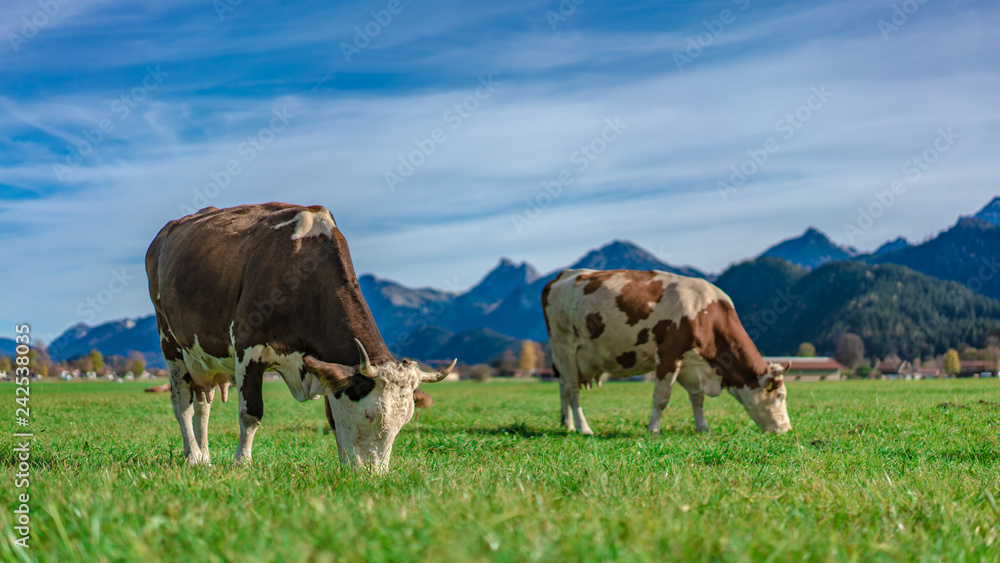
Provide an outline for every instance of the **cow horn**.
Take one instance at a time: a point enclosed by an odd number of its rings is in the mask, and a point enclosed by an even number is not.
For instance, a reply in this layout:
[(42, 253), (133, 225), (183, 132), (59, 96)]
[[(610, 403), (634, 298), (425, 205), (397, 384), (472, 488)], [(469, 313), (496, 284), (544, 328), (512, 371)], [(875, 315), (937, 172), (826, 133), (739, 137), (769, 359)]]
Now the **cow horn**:
[(356, 338), (354, 340), (357, 346), (360, 356), (360, 361), (359, 370), (361, 374), (367, 377), (372, 377), (371, 372), (371, 366), (369, 357), (362, 343)]
[(449, 375), (457, 363), (457, 358), (446, 367), (435, 373), (423, 372), (422, 380), (421, 381), (425, 383), (432, 383), (441, 381)]

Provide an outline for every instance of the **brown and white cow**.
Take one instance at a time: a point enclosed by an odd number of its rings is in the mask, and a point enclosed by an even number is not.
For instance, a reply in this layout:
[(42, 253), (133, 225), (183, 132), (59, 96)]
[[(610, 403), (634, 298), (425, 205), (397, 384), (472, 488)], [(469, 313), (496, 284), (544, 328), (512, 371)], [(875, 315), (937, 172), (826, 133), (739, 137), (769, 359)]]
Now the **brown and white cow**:
[(649, 431), (660, 432), (660, 414), (668, 403), (675, 380), (688, 390), (698, 431), (709, 431), (703, 413), (704, 395), (718, 396), (723, 388), (736, 397), (764, 432), (785, 432), (791, 428), (787, 412), (781, 366), (766, 363), (741, 325), (729, 296), (705, 280), (658, 271), (607, 270), (564, 270), (543, 289), (542, 302), (556, 371), (560, 380), (562, 425), (585, 434), (592, 434), (579, 404), (579, 390), (608, 373), (615, 377), (627, 377), (655, 371), (656, 377)]
[(297, 401), (326, 397), (328, 418), (335, 431), (341, 463), (381, 471), (388, 467), (394, 437), (413, 415), (415, 399), (427, 404), (430, 398), (416, 387), (422, 382), (440, 382), (455, 365), (436, 373), (424, 373), (415, 362), (394, 360), (384, 342), (363, 297), (346, 242), (330, 212), (321, 206), (303, 207), (279, 202), (220, 209), (210, 207), (167, 224), (151, 243), (146, 256), (146, 268), (163, 351), (170, 372), (172, 401), (184, 443), (184, 455), (190, 464), (210, 464), (207, 434), (211, 403), (217, 386), (225, 402), (230, 381), (235, 383), (239, 399), (240, 437), (235, 462), (250, 462), (254, 435), (263, 417), (262, 381), (265, 370), (278, 371)]

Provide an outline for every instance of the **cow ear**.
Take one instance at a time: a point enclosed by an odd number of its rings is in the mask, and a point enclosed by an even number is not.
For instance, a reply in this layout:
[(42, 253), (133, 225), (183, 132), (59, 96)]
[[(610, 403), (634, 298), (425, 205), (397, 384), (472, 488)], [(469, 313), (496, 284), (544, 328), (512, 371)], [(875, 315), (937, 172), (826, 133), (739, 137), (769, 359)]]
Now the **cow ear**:
[(433, 406), (433, 398), (429, 395), (418, 388), (416, 388), (413, 393), (415, 406), (417, 408), (428, 408)]
[(320, 381), (327, 389), (329, 393), (335, 393), (343, 390), (347, 387), (354, 372), (353, 368), (337, 364), (324, 362), (316, 359), (311, 356), (304, 357), (304, 366), (307, 371), (317, 377)]
[(779, 389), (783, 384), (783, 378), (780, 374), (776, 376), (772, 377), (767, 386), (766, 390), (769, 392), (773, 392)]

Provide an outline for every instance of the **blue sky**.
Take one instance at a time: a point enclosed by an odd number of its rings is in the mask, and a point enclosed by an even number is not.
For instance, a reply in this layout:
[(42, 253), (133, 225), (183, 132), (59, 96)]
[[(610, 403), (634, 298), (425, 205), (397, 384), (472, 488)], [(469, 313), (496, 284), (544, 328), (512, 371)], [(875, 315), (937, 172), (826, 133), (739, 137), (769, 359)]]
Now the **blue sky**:
[[(919, 241), (977, 210), (1000, 191), (1000, 72), (1000, 7), (996, 2), (960, 0), (761, 2), (754, 0), (683, 2), (512, 1), (500, 3), (405, 1), (259, 3), (203, 0), (156, 3), (121, 0), (14, 1), (0, 7), (0, 290), (0, 334), (12, 334), (14, 323), (30, 322), (36, 334), (49, 340), (69, 325), (151, 313), (142, 261), (147, 245), (164, 223), (206, 203), (217, 207), (274, 200), (328, 206), (350, 242), (356, 269), (410, 285), (457, 289), (471, 286), (504, 255), (550, 271), (615, 238), (631, 239), (669, 261), (716, 272), (814, 224), (840, 242), (869, 250), (898, 235)], [(879, 211), (877, 192), (887, 192), (896, 180), (899, 193)], [(99, 312), (80, 305), (98, 296), (113, 297)], [(877, 219), (859, 219), (859, 208), (876, 211)]]

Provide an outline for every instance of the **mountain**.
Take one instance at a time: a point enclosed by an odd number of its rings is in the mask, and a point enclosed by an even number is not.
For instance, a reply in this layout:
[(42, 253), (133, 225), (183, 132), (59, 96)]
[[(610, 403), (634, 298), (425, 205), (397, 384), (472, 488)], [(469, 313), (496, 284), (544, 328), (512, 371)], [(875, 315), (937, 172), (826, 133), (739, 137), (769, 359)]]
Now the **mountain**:
[(973, 291), (997, 299), (1000, 295), (1000, 227), (977, 217), (963, 217), (954, 226), (920, 245), (911, 246), (879, 255), (865, 257), (866, 261), (873, 264), (890, 263), (905, 266), (911, 269), (940, 279), (956, 281)]
[(1000, 197), (995, 197), (995, 198), (974, 215), (974, 217), (996, 226), (1000, 226)]
[(467, 364), (486, 363), (492, 359), (500, 356), (508, 349), (517, 354), (522, 346), (520, 340), (496, 332), (487, 328), (476, 328), (453, 335), (445, 344), (433, 351), (428, 359), (446, 359), (457, 358), (462, 362)]
[(659, 270), (682, 275), (703, 278), (708, 277), (705, 273), (689, 266), (677, 267), (664, 262), (650, 252), (629, 241), (616, 240), (611, 243), (589, 252), (582, 258), (570, 266), (569, 269), (585, 268), (601, 270), (622, 269), (645, 270)]
[[(365, 275), (360, 279), (362, 291), (384, 338), (394, 354), (407, 355), (421, 359), (438, 359), (436, 348), (420, 349), (411, 344), (410, 334), (432, 327), (449, 334), (464, 333), (473, 329), (484, 328), (511, 338), (544, 341), (548, 338), (540, 302), (541, 291), (562, 269), (542, 275), (530, 264), (503, 258), (483, 279), (465, 293), (457, 294), (425, 289), (410, 289), (394, 282)], [(617, 240), (591, 251), (571, 265), (570, 268), (661, 270), (705, 278), (706, 274), (690, 267), (677, 267), (660, 260), (652, 253), (628, 241)], [(465, 348), (471, 350), (472, 343), (467, 343)], [(433, 332), (439, 338), (442, 332)]]
[(0, 357), (7, 356), (13, 358), (16, 354), (16, 343), (14, 339), (0, 337)]
[(54, 360), (66, 360), (86, 354), (93, 349), (98, 349), (104, 356), (119, 355), (127, 357), (134, 352), (142, 353), (149, 367), (165, 368), (166, 366), (159, 344), (159, 335), (154, 314), (134, 319), (124, 319), (111, 321), (92, 327), (82, 323), (71, 326), (52, 342), (48, 347), (50, 357)]
[(464, 294), (460, 295), (456, 300), (476, 304), (486, 305), (487, 313), (497, 304), (501, 302), (506, 296), (516, 289), (528, 285), (541, 278), (541, 274), (531, 265), (526, 262), (517, 264), (508, 258), (502, 258), (498, 265), (470, 290)]
[[(1000, 302), (971, 292), (958, 283), (940, 280), (894, 264), (871, 265), (850, 261), (827, 264), (806, 273), (764, 259), (739, 264), (721, 275), (718, 281), (720, 287), (733, 294), (733, 299), (744, 327), (763, 353), (769, 355), (794, 354), (801, 342), (812, 342), (820, 355), (833, 355), (841, 334), (848, 332), (860, 334), (869, 355), (882, 358), (893, 352), (904, 358), (922, 357), (939, 354), (963, 343), (980, 347), (988, 333), (1000, 326)], [(743, 283), (757, 284), (752, 290), (742, 287)]]
[(897, 237), (897, 238), (887, 242), (877, 248), (873, 253), (875, 255), (882, 255), (897, 250), (909, 247), (912, 244), (904, 237)]
[(781, 293), (786, 294), (802, 278), (809, 274), (808, 270), (783, 259), (772, 257), (761, 257), (734, 265), (720, 275), (714, 284), (730, 296), (737, 311), (741, 314), (758, 312), (773, 307), (774, 299), (781, 299)]
[(810, 269), (820, 266), (826, 263), (851, 259), (859, 253), (856, 248), (836, 245), (824, 233), (810, 226), (803, 234), (797, 237), (785, 240), (765, 250), (759, 257), (772, 257), (781, 258), (799, 266)]
[(456, 297), (454, 293), (428, 288), (412, 289), (390, 280), (381, 279), (367, 273), (358, 279), (364, 297), (386, 343), (393, 354), (402, 355), (401, 350), (408, 341), (408, 336), (418, 329), (433, 325), (442, 325), (444, 315), (448, 314), (451, 301)]

